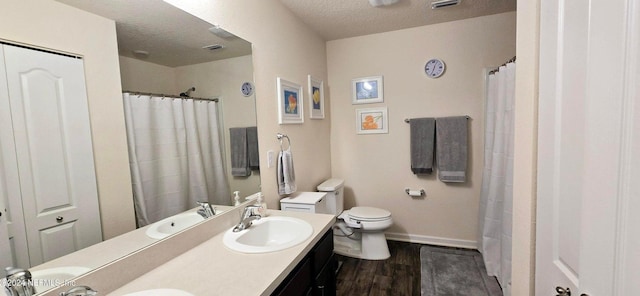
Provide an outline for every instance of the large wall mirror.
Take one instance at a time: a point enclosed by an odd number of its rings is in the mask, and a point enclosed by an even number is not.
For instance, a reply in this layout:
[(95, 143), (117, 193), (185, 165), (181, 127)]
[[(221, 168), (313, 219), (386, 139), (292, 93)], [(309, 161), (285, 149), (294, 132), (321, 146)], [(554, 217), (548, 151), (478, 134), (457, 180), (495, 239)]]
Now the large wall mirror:
[[(207, 110), (214, 113), (215, 125), (209, 124), (210, 133), (218, 136), (220, 146), (194, 152), (209, 156), (218, 152), (220, 161), (215, 164), (217, 172), (206, 165), (201, 165), (202, 176), (182, 176), (188, 179), (187, 186), (206, 187), (210, 185), (198, 185), (197, 180), (219, 173), (214, 182), (225, 186), (214, 198), (208, 197), (209, 202), (223, 211), (234, 207), (233, 192), (238, 191), (243, 203), (247, 197), (260, 191), (260, 178), (259, 163), (252, 153), (257, 153), (256, 118), (255, 94), (242, 93), (242, 83), (253, 81), (253, 69), (250, 43), (215, 25), (203, 21), (161, 0), (115, 1), (57, 0), (57, 1), (116, 21), (122, 84), (122, 89), (128, 91), (124, 96), (128, 134), (135, 133), (141, 129), (139, 125), (129, 131), (131, 121), (136, 122), (146, 116), (152, 121), (164, 123), (190, 107), (181, 106), (182, 101), (190, 101), (180, 96), (196, 98), (191, 104), (210, 104), (212, 100), (217, 100), (215, 107)], [(155, 224), (176, 216), (196, 213), (197, 205), (192, 199), (203, 199), (195, 197), (178, 202), (172, 195), (172, 182), (161, 178), (172, 175), (170, 169), (162, 172), (154, 168), (154, 178), (159, 178), (154, 188), (148, 178), (139, 179), (139, 186), (152, 192), (144, 195), (165, 195), (170, 210), (148, 209), (147, 222), (137, 217), (138, 229), (87, 248), (95, 248), (92, 253), (82, 252), (86, 249), (33, 266), (31, 271), (59, 269), (57, 271), (78, 275), (108, 263), (156, 242), (161, 238), (149, 237), (147, 230)], [(175, 110), (164, 111), (174, 115), (165, 120), (161, 111), (147, 110), (144, 116), (127, 109), (126, 95), (139, 99), (146, 97), (151, 108), (162, 109), (164, 105), (155, 104), (153, 100), (173, 102)], [(141, 134), (145, 140), (174, 137), (168, 132), (157, 136)], [(172, 152), (183, 149), (174, 147), (158, 153), (171, 158)], [(136, 212), (140, 212), (147, 199), (136, 203)], [(146, 158), (142, 152), (142, 161), (152, 162), (158, 160), (154, 158)], [(93, 258), (96, 250), (101, 253), (101, 258)], [(199, 113), (194, 110), (192, 117), (200, 117)], [(177, 134), (189, 132), (178, 128)], [(210, 141), (206, 146), (213, 146), (215, 141)], [(191, 161), (186, 165), (192, 167)], [(208, 189), (191, 189), (195, 191)]]

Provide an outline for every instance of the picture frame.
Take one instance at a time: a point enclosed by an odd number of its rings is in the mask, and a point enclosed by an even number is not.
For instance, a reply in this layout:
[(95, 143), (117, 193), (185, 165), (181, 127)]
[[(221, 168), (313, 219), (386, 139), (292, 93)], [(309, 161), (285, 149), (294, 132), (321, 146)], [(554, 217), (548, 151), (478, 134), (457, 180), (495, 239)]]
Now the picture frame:
[(384, 101), (383, 80), (383, 76), (374, 76), (370, 77), (357, 78), (352, 80), (352, 104), (359, 104), (380, 103)]
[(309, 119), (325, 119), (324, 111), (325, 107), (324, 98), (324, 84), (322, 80), (315, 79), (310, 75), (308, 75), (308, 82), (309, 100), (308, 99), (309, 106)]
[(304, 114), (303, 91), (302, 86), (293, 82), (277, 77), (278, 105), (278, 110), (279, 114), (278, 119), (278, 124), (302, 124), (304, 121)]
[(356, 109), (356, 128), (357, 134), (384, 134), (388, 133), (388, 111), (387, 107), (378, 107), (376, 108), (366, 108)]

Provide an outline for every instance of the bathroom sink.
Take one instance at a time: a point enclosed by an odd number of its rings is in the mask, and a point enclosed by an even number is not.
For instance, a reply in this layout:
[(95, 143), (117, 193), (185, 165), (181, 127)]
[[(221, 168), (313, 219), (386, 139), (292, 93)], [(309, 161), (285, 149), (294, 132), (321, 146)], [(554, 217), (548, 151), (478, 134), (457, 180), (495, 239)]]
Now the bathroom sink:
[(186, 212), (182, 213), (166, 218), (151, 225), (146, 231), (146, 235), (152, 238), (161, 239), (178, 232), (198, 223), (205, 220), (194, 210)]
[(182, 290), (174, 289), (153, 289), (149, 290), (145, 290), (137, 292), (126, 294), (123, 296), (194, 296), (193, 294), (186, 292)]
[(244, 253), (265, 253), (283, 250), (294, 246), (304, 241), (312, 235), (313, 229), (309, 223), (303, 220), (291, 217), (277, 216), (269, 216), (252, 222), (254, 223), (247, 229), (237, 232), (233, 232), (233, 228), (228, 230), (223, 237), (223, 242), (225, 246), (232, 250)]
[(90, 268), (77, 266), (66, 266), (62, 267), (51, 268), (33, 271), (30, 271), (37, 294), (51, 288), (57, 287), (63, 285), (65, 282), (70, 280), (91, 270)]

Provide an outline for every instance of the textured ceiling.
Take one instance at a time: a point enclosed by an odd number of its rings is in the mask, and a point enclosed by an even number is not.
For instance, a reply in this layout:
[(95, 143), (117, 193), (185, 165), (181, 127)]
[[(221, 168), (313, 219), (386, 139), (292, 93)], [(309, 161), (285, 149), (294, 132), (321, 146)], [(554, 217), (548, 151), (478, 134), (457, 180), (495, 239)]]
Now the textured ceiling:
[[(120, 55), (137, 58), (131, 53), (135, 50), (143, 50), (149, 52), (149, 56), (141, 60), (172, 67), (201, 63), (216, 60), (251, 54), (251, 44), (243, 39), (237, 38), (224, 39), (211, 34), (208, 30), (212, 25), (181, 10), (161, 0), (56, 0), (58, 1), (101, 16), (114, 20), (116, 25), (118, 44)], [(214, 51), (202, 49), (202, 47), (213, 44), (223, 44), (225, 48)]]
[[(160, 0), (55, 0), (116, 21), (117, 34), (119, 51), (121, 55), (134, 58), (133, 50), (143, 50), (151, 53), (143, 60), (172, 67), (201, 63), (210, 61), (251, 54), (251, 44), (239, 38), (226, 39), (220, 38), (207, 31), (212, 25)], [(460, 5), (434, 10), (430, 8), (431, 0), (400, 0), (395, 4), (388, 6), (372, 7), (367, 0), (279, 0), (290, 10), (326, 40), (332, 40), (414, 27), (512, 11), (516, 10), (516, 0), (462, 0)], [(222, 50), (210, 51), (201, 48), (213, 44), (221, 44), (225, 46)]]
[(512, 11), (516, 10), (516, 0), (462, 0), (459, 5), (433, 10), (431, 8), (431, 0), (400, 0), (395, 4), (387, 6), (372, 7), (367, 0), (279, 0), (288, 8), (315, 31), (319, 33), (325, 40), (332, 40), (384, 32), (470, 18)]

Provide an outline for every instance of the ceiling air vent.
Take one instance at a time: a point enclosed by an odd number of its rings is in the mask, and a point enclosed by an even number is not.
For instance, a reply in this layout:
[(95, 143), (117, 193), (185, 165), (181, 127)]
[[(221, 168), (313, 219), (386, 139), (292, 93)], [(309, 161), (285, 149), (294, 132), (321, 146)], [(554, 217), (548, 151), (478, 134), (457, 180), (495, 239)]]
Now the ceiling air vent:
[(462, 0), (442, 0), (438, 1), (435, 1), (431, 3), (431, 8), (434, 9), (442, 8), (450, 6), (458, 5), (461, 1)]
[(215, 44), (211, 45), (204, 46), (201, 48), (206, 49), (212, 51), (218, 50), (224, 48), (224, 46), (219, 44)]

